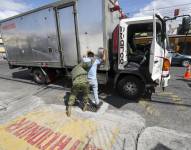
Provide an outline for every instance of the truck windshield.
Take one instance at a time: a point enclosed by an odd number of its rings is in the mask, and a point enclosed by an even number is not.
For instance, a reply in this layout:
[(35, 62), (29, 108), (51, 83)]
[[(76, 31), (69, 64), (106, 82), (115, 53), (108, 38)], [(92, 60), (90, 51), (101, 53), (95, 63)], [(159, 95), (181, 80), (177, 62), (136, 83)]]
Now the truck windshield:
[[(147, 66), (149, 65), (149, 61), (151, 45), (153, 40), (153, 21), (147, 22), (149, 21), (141, 23), (139, 22), (131, 24), (129, 24), (127, 30), (127, 43), (128, 61), (137, 62), (135, 63), (141, 64), (145, 66)], [(164, 26), (163, 28), (163, 23), (158, 19), (157, 18), (156, 25), (156, 40), (158, 44), (158, 45), (164, 49), (166, 49), (167, 44), (166, 39), (166, 31)], [(142, 63), (144, 59), (145, 59), (144, 63)]]
[[(144, 53), (146, 50), (150, 49), (153, 37), (153, 23), (151, 22), (147, 22), (149, 23), (130, 24), (128, 27), (128, 46), (129, 52), (130, 54), (134, 53), (139, 52), (139, 51)], [(164, 47), (165, 34), (164, 33), (162, 25), (159, 20), (156, 25), (156, 39), (158, 44), (162, 47)]]

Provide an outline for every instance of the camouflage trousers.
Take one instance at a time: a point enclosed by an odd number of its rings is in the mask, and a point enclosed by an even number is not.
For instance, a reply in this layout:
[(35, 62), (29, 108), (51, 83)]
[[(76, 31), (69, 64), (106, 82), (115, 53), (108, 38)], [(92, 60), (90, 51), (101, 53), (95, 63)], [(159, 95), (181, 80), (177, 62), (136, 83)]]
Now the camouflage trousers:
[(80, 79), (78, 83), (78, 81), (73, 83), (73, 84), (70, 97), (69, 98), (68, 105), (70, 106), (75, 105), (73, 104), (77, 101), (76, 100), (80, 94), (82, 94), (82, 98), (85, 105), (86, 104), (89, 102), (89, 86), (88, 82), (80, 82)]

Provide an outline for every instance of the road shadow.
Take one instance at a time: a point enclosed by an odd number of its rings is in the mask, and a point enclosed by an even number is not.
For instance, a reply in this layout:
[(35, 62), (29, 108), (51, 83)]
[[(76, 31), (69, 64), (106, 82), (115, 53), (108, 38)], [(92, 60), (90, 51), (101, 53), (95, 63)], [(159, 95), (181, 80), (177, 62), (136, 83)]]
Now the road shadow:
[(190, 83), (188, 85), (191, 89), (191, 83)]
[[(28, 84), (37, 85), (43, 87), (44, 87), (43, 90), (48, 88), (60, 90), (70, 91), (72, 86), (72, 82), (70, 78), (68, 77), (60, 77), (50, 83), (46, 85), (40, 85), (34, 82), (29, 70), (27, 69), (23, 69), (25, 70), (18, 70), (12, 73), (12, 78), (9, 78), (0, 76), (0, 78), (2, 78), (8, 80), (24, 83)], [(111, 105), (116, 108), (120, 108), (125, 105), (129, 103), (136, 103), (139, 101), (131, 100), (130, 100), (123, 98), (118, 94), (116, 88), (115, 90), (112, 80), (107, 83), (109, 84), (103, 85), (99, 85), (99, 95), (100, 99)], [(67, 92), (65, 99), (68, 99), (69, 92), (68, 94)]]
[(47, 84), (37, 84), (37, 83), (33, 81), (33, 78), (30, 72), (31, 71), (27, 69), (17, 70), (19, 69), (15, 70), (12, 74), (12, 77), (11, 77), (4, 75), (0, 75), (0, 79), (1, 79), (17, 82), (28, 84), (34, 85), (38, 85), (39, 87), (55, 89), (60, 90), (68, 90), (66, 91), (70, 90), (71, 86), (71, 79), (67, 77), (59, 77), (54, 80), (51, 82)]
[(112, 81), (109, 81), (108, 84), (104, 85), (99, 85), (99, 98), (105, 102), (113, 106), (114, 107), (119, 109), (120, 108), (129, 103), (136, 103), (139, 101), (137, 100), (132, 100), (121, 97), (118, 93), (116, 88), (114, 86)]
[(113, 106), (114, 107), (119, 109), (125, 105), (129, 103), (136, 103), (139, 101), (137, 100), (138, 101), (133, 100), (129, 100), (121, 97), (116, 93), (112, 93), (111, 95), (104, 99), (103, 100), (107, 103)]
[(182, 78), (180, 80), (179, 78), (175, 80), (177, 80), (187, 82), (191, 82), (191, 80)]
[(186, 79), (182, 78), (184, 79), (176, 79), (176, 80), (185, 82), (188, 86), (190, 89), (191, 87), (191, 80)]
[(168, 105), (182, 106), (187, 107), (191, 107), (191, 105), (187, 104), (179, 103), (165, 102), (163, 101), (151, 100), (152, 101), (147, 101), (153, 103), (158, 103)]
[(31, 80), (32, 82), (33, 79), (31, 75), (30, 76), (30, 72), (27, 68), (27, 70), (20, 70), (16, 72), (13, 72), (12, 75), (13, 78), (25, 80)]
[(158, 143), (155, 147), (150, 150), (173, 150), (164, 145), (160, 143)]

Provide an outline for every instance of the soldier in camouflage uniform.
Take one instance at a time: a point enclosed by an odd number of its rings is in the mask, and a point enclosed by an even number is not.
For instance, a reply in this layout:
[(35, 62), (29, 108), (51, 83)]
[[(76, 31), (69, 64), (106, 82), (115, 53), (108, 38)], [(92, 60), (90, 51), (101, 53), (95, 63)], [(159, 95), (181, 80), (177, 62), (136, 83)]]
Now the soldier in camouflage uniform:
[(83, 95), (84, 106), (83, 107), (83, 111), (86, 111), (87, 109), (87, 105), (89, 101), (89, 84), (87, 78), (87, 71), (86, 71), (88, 68), (88, 63), (81, 63), (79, 64), (75, 67), (74, 68), (71, 73), (72, 73), (72, 85), (73, 83), (72, 87), (71, 94), (69, 98), (68, 105), (66, 108), (66, 112), (67, 116), (70, 116), (71, 114), (71, 106), (75, 104), (76, 99), (81, 92)]

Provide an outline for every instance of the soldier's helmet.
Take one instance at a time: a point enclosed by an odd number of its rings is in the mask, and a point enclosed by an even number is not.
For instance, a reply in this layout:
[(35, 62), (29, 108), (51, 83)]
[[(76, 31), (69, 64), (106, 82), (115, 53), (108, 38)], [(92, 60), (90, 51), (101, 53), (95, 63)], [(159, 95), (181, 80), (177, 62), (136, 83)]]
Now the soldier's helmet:
[(91, 59), (86, 57), (87, 58), (83, 58), (82, 65), (83, 68), (87, 71), (89, 71), (90, 67), (91, 69), (92, 63)]
[(91, 61), (87, 62), (82, 62), (82, 68), (86, 70), (87, 72), (91, 67)]

